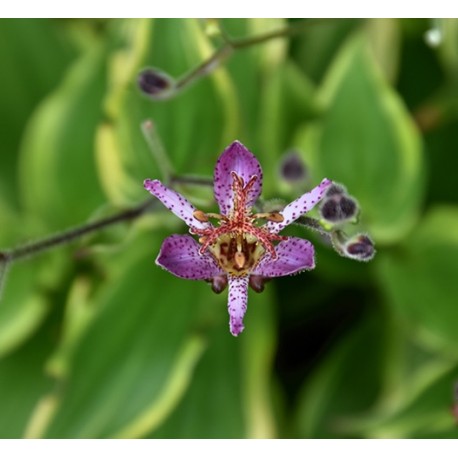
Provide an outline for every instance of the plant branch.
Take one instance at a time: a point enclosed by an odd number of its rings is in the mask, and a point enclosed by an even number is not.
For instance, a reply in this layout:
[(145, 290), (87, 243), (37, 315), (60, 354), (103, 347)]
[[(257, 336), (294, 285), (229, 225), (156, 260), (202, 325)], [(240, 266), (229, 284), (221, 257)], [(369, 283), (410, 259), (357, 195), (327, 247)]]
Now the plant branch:
[(22, 258), (38, 254), (42, 252), (58, 246), (67, 244), (87, 234), (100, 230), (117, 223), (132, 220), (142, 215), (145, 211), (153, 206), (157, 202), (149, 198), (148, 200), (137, 206), (114, 215), (63, 232), (31, 243), (25, 244), (7, 251), (0, 251), (0, 263), (7, 265)]
[(274, 39), (284, 38), (305, 32), (308, 26), (318, 24), (330, 19), (307, 19), (295, 23), (283, 28), (252, 37), (233, 39), (228, 36), (224, 31), (221, 31), (221, 35), (224, 40), (224, 45), (218, 49), (207, 59), (182, 77), (177, 80), (174, 89), (167, 96), (163, 96), (162, 100), (174, 97), (183, 89), (199, 79), (209, 74), (220, 66), (237, 50), (246, 48), (264, 43)]

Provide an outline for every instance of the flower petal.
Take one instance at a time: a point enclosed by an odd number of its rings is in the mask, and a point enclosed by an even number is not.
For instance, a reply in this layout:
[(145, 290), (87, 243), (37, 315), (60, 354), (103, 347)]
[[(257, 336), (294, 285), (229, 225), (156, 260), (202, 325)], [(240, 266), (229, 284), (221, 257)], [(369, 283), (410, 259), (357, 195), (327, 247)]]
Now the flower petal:
[(166, 238), (163, 242), (158, 256), (155, 263), (176, 276), (181, 278), (197, 280), (204, 280), (213, 278), (215, 276), (223, 274), (210, 254), (201, 255), (199, 251), (200, 246), (190, 235), (173, 235)]
[(277, 255), (277, 259), (272, 259), (271, 255), (267, 253), (261, 260), (257, 266), (253, 269), (252, 274), (267, 277), (276, 277), (290, 275), (305, 270), (310, 270), (315, 267), (314, 254), (314, 247), (310, 241), (294, 237), (289, 237), (288, 239), (280, 242), (275, 248)]
[(233, 205), (233, 194), (232, 187), (233, 179), (230, 173), (233, 171), (244, 180), (245, 185), (255, 175), (258, 177), (248, 195), (247, 205), (251, 207), (260, 195), (262, 188), (262, 169), (257, 159), (243, 144), (238, 141), (234, 141), (220, 156), (215, 167), (214, 176), (214, 196), (220, 207), (220, 212), (224, 215), (228, 215), (232, 209)]
[(281, 222), (276, 222), (268, 221), (266, 227), (273, 233), (277, 233), (300, 217), (301, 216), (311, 210), (324, 196), (326, 190), (332, 183), (332, 181), (328, 179), (324, 179), (321, 183), (309, 192), (304, 194), (300, 197), (286, 206), (280, 213), (285, 219)]
[(243, 319), (247, 307), (249, 275), (237, 277), (228, 275), (229, 285), (229, 290), (228, 309), (230, 317), (230, 322), (229, 320), (231, 334), (235, 336), (239, 335), (244, 330)]
[(187, 199), (177, 192), (164, 186), (159, 180), (154, 180), (146, 179), (144, 182), (144, 188), (161, 201), (164, 205), (167, 208), (186, 223), (191, 228), (204, 229), (210, 227), (210, 223), (198, 221), (193, 215), (193, 213), (196, 209)]

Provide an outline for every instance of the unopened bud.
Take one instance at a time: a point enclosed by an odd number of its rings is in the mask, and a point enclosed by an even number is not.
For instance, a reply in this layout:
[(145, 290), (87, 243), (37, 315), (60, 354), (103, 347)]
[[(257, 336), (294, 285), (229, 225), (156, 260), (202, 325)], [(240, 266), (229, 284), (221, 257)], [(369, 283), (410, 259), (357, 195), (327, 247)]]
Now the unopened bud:
[(332, 223), (338, 223), (348, 221), (354, 218), (358, 212), (358, 207), (356, 201), (352, 198), (343, 194), (339, 194), (335, 193), (329, 197), (325, 198), (320, 207), (320, 212), (323, 219)]
[(358, 234), (346, 242), (343, 248), (344, 256), (357, 260), (362, 261), (369, 261), (374, 257), (375, 253), (375, 249), (373, 241), (365, 234)]
[(140, 72), (137, 79), (138, 86), (143, 93), (153, 99), (159, 100), (168, 98), (175, 88), (175, 83), (172, 77), (160, 70), (152, 68), (148, 68)]
[(280, 177), (285, 181), (293, 184), (302, 182), (306, 179), (307, 173), (306, 167), (302, 159), (296, 151), (292, 151), (285, 154), (280, 164), (279, 171)]
[(325, 195), (326, 197), (330, 197), (334, 195), (339, 195), (346, 194), (346, 190), (345, 187), (339, 184), (333, 183), (326, 191)]

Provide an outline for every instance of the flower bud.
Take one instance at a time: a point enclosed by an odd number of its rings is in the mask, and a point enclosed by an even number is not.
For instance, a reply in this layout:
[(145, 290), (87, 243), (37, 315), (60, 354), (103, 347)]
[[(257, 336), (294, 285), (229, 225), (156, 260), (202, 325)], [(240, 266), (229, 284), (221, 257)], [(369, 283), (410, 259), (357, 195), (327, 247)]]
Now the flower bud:
[(279, 174), (281, 178), (285, 181), (289, 183), (294, 184), (302, 182), (306, 179), (307, 174), (306, 167), (302, 159), (296, 151), (291, 151), (284, 155), (280, 164), (279, 170)]
[(148, 68), (140, 72), (137, 79), (138, 86), (142, 92), (142, 93), (155, 100), (167, 99), (175, 88), (175, 83), (172, 77), (158, 69)]
[(346, 194), (346, 191), (345, 187), (339, 184), (333, 183), (326, 191), (326, 197), (330, 197), (334, 195), (339, 195)]
[(357, 260), (362, 261), (369, 261), (374, 257), (375, 253), (375, 249), (373, 241), (365, 234), (358, 234), (347, 241), (343, 247), (343, 252), (344, 256)]
[(320, 207), (320, 213), (322, 218), (328, 222), (335, 223), (339, 223), (348, 221), (354, 218), (358, 212), (358, 207), (356, 201), (352, 198), (344, 194), (338, 193), (334, 193), (324, 199)]

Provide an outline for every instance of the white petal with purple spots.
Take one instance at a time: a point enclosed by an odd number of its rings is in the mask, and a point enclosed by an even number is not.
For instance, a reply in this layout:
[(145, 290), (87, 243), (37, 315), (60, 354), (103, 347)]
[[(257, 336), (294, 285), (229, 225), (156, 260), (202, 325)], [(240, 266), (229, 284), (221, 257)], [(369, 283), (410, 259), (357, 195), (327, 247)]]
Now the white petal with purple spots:
[(262, 169), (257, 159), (243, 144), (238, 141), (234, 141), (222, 154), (218, 160), (214, 172), (214, 196), (220, 207), (220, 212), (224, 215), (228, 215), (233, 207), (233, 195), (232, 186), (233, 180), (231, 172), (235, 172), (239, 177), (243, 178), (245, 184), (256, 174), (257, 179), (248, 195), (249, 197), (247, 204), (250, 208), (259, 197), (262, 189)]
[(268, 221), (266, 227), (273, 233), (277, 233), (293, 222), (304, 214), (311, 210), (324, 196), (327, 189), (332, 183), (332, 181), (328, 179), (324, 179), (321, 183), (309, 192), (304, 194), (300, 197), (286, 206), (280, 213), (285, 219), (281, 222), (274, 222)]
[(294, 237), (289, 237), (288, 239), (280, 242), (276, 247), (277, 258), (274, 259), (267, 253), (262, 259), (252, 272), (252, 274), (267, 277), (278, 277), (292, 274), (300, 272), (304, 270), (310, 270), (315, 267), (314, 250), (312, 243), (307, 240)]
[(228, 275), (229, 287), (228, 310), (230, 318), (229, 322), (231, 335), (238, 336), (244, 329), (243, 320), (247, 307), (249, 275), (239, 277)]
[(211, 226), (210, 223), (198, 221), (193, 215), (195, 208), (187, 199), (177, 192), (164, 186), (159, 180), (154, 180), (146, 179), (144, 182), (144, 187), (148, 191), (162, 202), (164, 206), (185, 222), (190, 228), (204, 229)]
[(215, 276), (224, 274), (214, 260), (210, 254), (201, 255), (199, 252), (200, 246), (190, 235), (173, 235), (166, 238), (163, 243), (159, 254), (155, 263), (176, 276), (181, 278), (197, 280), (204, 280), (213, 278)]

